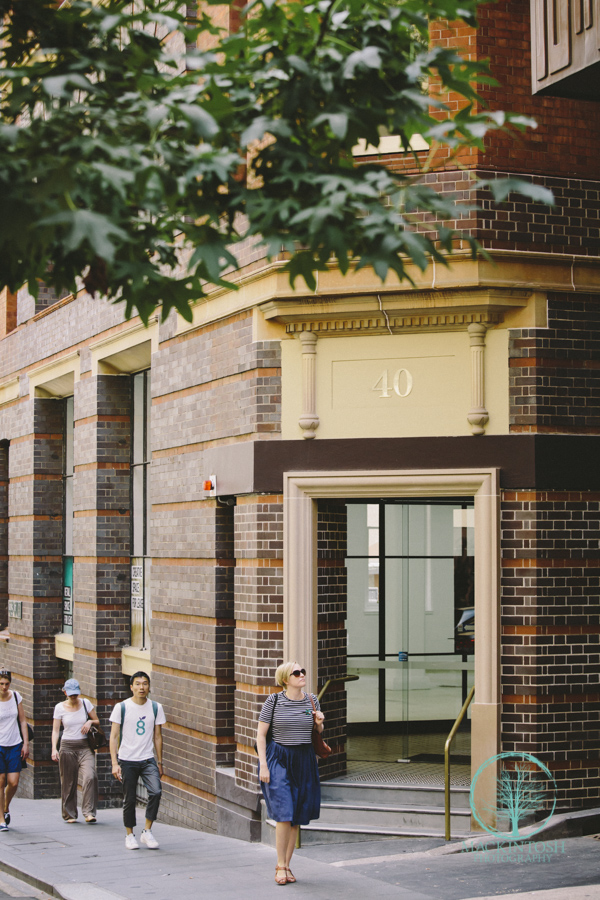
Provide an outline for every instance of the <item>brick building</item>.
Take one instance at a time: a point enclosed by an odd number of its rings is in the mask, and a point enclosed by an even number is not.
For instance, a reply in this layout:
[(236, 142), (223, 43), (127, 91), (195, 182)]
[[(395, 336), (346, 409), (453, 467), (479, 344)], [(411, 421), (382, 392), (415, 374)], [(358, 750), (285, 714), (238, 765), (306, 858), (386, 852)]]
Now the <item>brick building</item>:
[[(66, 674), (76, 676), (106, 725), (112, 704), (127, 694), (126, 676), (139, 668), (151, 670), (153, 695), (166, 706), (164, 819), (252, 840), (260, 836), (253, 740), (257, 716), (279, 660), (293, 657), (307, 666), (312, 688), (333, 682), (322, 700), (334, 755), (321, 767), (324, 780), (353, 771), (382, 771), (398, 759), (436, 759), (471, 684), (476, 690), (460, 751), (473, 771), (499, 751), (526, 750), (548, 765), (556, 780), (559, 809), (596, 805), (600, 781), (600, 466), (600, 172), (598, 103), (583, 97), (579, 68), (552, 62), (562, 41), (600, 32), (593, 3), (563, 5), (575, 17), (552, 43), (540, 18), (535, 0), (533, 88), (529, 6), (519, 0), (484, 5), (478, 33), (442, 25), (432, 36), (489, 57), (501, 86), (483, 90), (491, 108), (511, 108), (538, 118), (539, 128), (516, 141), (497, 134), (478, 152), (427, 177), (445, 191), (464, 191), (471, 172), (516, 173), (553, 188), (554, 209), (513, 196), (498, 209), (485, 197), (467, 225), (493, 257), (474, 261), (459, 249), (452, 268), (413, 272), (416, 287), (390, 279), (383, 285), (367, 270), (344, 278), (332, 266), (313, 293), (291, 288), (279, 262), (268, 263), (252, 243), (240, 254), (236, 292), (219, 289), (196, 307), (192, 324), (172, 316), (164, 323), (124, 322), (121, 309), (86, 296), (2, 295), (0, 303), (0, 573), (0, 662), (8, 666), (37, 730), (32, 764), (21, 779), (24, 796), (58, 796), (58, 769), (50, 760), (51, 713)], [(102, 803), (118, 801), (106, 752), (98, 755)], [(382, 143), (381, 162), (407, 169), (411, 162)]]

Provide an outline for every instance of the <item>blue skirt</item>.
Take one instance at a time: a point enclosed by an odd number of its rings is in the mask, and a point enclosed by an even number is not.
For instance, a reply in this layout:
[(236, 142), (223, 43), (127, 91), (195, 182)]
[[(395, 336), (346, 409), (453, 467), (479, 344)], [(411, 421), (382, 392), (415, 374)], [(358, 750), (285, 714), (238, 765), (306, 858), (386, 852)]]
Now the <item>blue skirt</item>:
[(267, 744), (267, 760), (270, 776), (270, 783), (261, 782), (261, 787), (266, 803), (269, 817), (276, 822), (289, 822), (293, 825), (307, 825), (313, 819), (318, 819), (320, 812), (320, 783), (317, 760), (312, 744), (305, 744), (290, 746), (282, 745), (270, 740)]

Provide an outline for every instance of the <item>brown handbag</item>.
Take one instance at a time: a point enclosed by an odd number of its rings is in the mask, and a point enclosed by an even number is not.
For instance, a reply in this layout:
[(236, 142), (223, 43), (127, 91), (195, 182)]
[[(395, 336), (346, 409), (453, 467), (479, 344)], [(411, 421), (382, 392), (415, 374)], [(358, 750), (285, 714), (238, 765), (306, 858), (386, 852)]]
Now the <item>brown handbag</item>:
[[(317, 756), (322, 759), (327, 759), (331, 754), (333, 752), (331, 747), (325, 742), (321, 734), (317, 729), (316, 724), (313, 724), (311, 739), (314, 750)], [(316, 707), (311, 694), (308, 694), (314, 712), (316, 712)]]

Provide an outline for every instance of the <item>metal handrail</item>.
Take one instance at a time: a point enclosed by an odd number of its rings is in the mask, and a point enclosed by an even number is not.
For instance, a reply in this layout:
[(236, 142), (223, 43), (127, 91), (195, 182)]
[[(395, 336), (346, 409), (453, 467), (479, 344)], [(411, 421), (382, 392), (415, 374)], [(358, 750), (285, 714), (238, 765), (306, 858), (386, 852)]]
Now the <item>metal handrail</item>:
[(450, 812), (450, 746), (473, 698), (475, 690), (475, 686), (473, 686), (470, 691), (456, 720), (446, 740), (444, 749), (445, 765), (444, 777), (445, 781), (445, 840), (449, 841), (451, 837)]
[(354, 681), (359, 679), (359, 675), (345, 675), (330, 679), (326, 681), (323, 687), (317, 696), (317, 699), (320, 701), (330, 685), (330, 684), (337, 683)]

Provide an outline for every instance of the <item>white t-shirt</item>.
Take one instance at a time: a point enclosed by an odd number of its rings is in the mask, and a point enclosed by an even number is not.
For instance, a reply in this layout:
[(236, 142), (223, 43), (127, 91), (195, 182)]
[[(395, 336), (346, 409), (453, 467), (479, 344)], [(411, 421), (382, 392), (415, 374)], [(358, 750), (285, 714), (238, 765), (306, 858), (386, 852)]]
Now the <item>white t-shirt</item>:
[[(162, 725), (166, 723), (165, 713), (161, 704), (157, 703), (157, 713), (155, 722), (152, 700), (148, 699), (143, 705), (135, 703), (133, 698), (129, 698), (124, 702), (125, 708), (125, 715), (122, 732), (122, 737), (117, 758), (128, 761), (139, 761), (149, 759), (154, 756), (154, 724)], [(121, 723), (121, 709), (122, 703), (116, 703), (110, 717), (111, 722)]]
[[(22, 697), (17, 691), (10, 691), (11, 696), (9, 700), (0, 702), (0, 746), (5, 747), (11, 747), (23, 743), (18, 721), (18, 713), (17, 704), (22, 703)], [(14, 702), (16, 697), (17, 703)]]
[(88, 700), (81, 698), (82, 702), (78, 709), (72, 710), (65, 706), (65, 702), (60, 702), (55, 706), (53, 718), (61, 720), (63, 728), (62, 740), (67, 741), (86, 741), (86, 735), (82, 734), (81, 729), (87, 720), (86, 708), (89, 713), (94, 705)]

